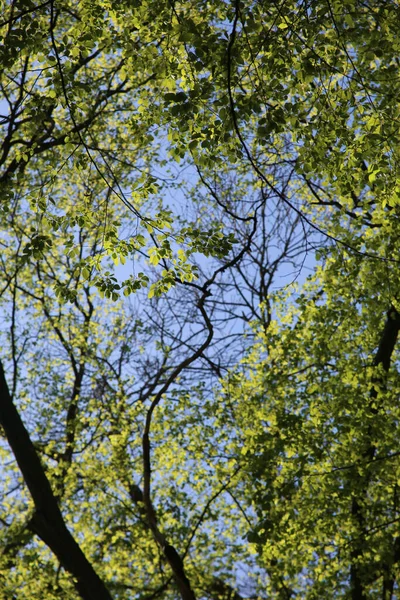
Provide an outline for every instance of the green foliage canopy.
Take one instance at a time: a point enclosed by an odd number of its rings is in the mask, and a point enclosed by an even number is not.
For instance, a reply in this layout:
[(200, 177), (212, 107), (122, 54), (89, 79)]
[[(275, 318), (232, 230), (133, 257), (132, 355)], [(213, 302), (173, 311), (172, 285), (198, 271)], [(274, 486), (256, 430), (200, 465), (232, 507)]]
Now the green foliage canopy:
[[(1, 1), (0, 280), (1, 327), (0, 418), (6, 439), (1, 442), (2, 477), (0, 591), (3, 598), (128, 599), (177, 598), (309, 598), (390, 599), (397, 596), (400, 553), (398, 518), (398, 362), (396, 344), (400, 324), (399, 259), (399, 7), (396, 1), (323, 0), (271, 2), (85, 0)], [(282, 271), (292, 269), (294, 281), (311, 250), (315, 265), (308, 280), (276, 291)]]

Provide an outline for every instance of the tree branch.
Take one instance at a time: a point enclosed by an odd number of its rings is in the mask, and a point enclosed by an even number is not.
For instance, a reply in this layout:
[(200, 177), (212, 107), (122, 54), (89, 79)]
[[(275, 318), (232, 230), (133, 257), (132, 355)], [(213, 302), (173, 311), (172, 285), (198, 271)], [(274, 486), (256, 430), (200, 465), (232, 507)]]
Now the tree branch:
[(81, 597), (85, 600), (112, 600), (110, 595), (104, 583), (96, 573), (79, 546), (67, 528), (45, 472), (28, 433), (12, 400), (6, 380), (2, 364), (0, 360), (0, 421), (35, 505), (35, 511), (30, 525), (32, 529), (40, 538), (55, 554), (64, 568), (76, 579), (75, 585)]

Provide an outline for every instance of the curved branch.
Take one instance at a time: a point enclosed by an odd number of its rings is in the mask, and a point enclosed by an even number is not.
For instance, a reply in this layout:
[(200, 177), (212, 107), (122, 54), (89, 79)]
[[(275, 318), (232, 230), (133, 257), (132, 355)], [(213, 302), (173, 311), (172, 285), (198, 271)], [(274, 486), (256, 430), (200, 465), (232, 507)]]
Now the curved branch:
[(35, 505), (35, 511), (30, 524), (31, 528), (52, 551), (63, 566), (76, 580), (76, 588), (83, 600), (113, 600), (104, 583), (96, 573), (78, 544), (68, 529), (66, 525), (47, 477), (29, 435), (13, 402), (9, 391), (1, 361), (0, 362), (0, 421)]

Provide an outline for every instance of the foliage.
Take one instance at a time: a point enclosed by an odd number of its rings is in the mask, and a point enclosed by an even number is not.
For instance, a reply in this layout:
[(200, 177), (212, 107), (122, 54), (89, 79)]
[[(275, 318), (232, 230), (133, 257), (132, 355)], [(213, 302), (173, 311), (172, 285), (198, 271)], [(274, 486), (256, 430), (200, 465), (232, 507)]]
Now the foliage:
[[(399, 329), (399, 314), (394, 306), (385, 314), (391, 299), (384, 292), (374, 264), (362, 258), (330, 254), (328, 262), (317, 270), (293, 305), (275, 320), (248, 357), (253, 373), (245, 383), (233, 373), (225, 385), (223, 398), (229, 397), (230, 416), (224, 415), (224, 426), (232, 430), (236, 456), (244, 455), (247, 463), (247, 495), (258, 515), (258, 523), (249, 534), (249, 541), (258, 547), (261, 563), (271, 576), (266, 587), (271, 597), (295, 594), (302, 598), (382, 598), (395, 597), (398, 566), (398, 501), (399, 467), (397, 442), (399, 377), (397, 353), (392, 351)], [(391, 289), (392, 299), (398, 296), (397, 281)], [(391, 358), (395, 365), (387, 371)]]
[(0, 1), (2, 45), (0, 49), (0, 245), (1, 337), (0, 376), (1, 469), (0, 596), (6, 598), (164, 599), (336, 598), (389, 600), (397, 595), (400, 552), (398, 521), (398, 359), (396, 343), (400, 326), (398, 185), (399, 124), (399, 7), (396, 1), (325, 0), (270, 2), (87, 0), (4, 1)]

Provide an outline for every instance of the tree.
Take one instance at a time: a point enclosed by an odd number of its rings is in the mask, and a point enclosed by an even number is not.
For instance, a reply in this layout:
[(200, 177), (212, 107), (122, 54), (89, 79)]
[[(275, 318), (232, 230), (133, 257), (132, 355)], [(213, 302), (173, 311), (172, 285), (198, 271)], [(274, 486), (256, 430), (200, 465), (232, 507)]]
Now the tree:
[[(29, 2), (2, 2), (2, 144), (0, 162), (2, 190), (0, 288), (3, 315), (0, 381), (0, 420), (7, 440), (0, 446), (3, 455), (1, 593), (8, 598), (222, 598), (393, 598), (398, 564), (396, 410), (397, 277), (398, 5), (394, 2), (290, 2), (265, 5), (255, 2), (142, 2), (100, 0)], [(301, 269), (311, 253), (315, 272), (304, 285)]]
[[(382, 288), (382, 275), (386, 271), (363, 258), (338, 254), (335, 264), (331, 256), (299, 296), (297, 304), (273, 323), (249, 356), (254, 374), (245, 383), (233, 373), (225, 388), (233, 416), (223, 418), (235, 432), (233, 437), (239, 454), (244, 450), (248, 464), (248, 496), (258, 514), (258, 523), (248, 538), (259, 547), (261, 562), (270, 574), (267, 590), (278, 597), (387, 598), (397, 597), (399, 552), (397, 491), (398, 481), (398, 452), (396, 440), (398, 421), (398, 365), (396, 344), (399, 328), (399, 314), (394, 305), (385, 313), (391, 299)], [(396, 287), (390, 287), (390, 293), (396, 298)]]

